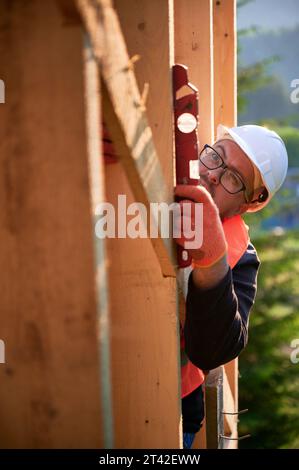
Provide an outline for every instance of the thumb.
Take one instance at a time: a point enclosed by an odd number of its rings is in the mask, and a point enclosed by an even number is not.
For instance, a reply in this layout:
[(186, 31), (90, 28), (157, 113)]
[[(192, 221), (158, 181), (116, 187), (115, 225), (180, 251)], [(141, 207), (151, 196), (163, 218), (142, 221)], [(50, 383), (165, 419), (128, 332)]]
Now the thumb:
[(177, 185), (174, 190), (175, 196), (181, 197), (185, 198), (190, 199), (196, 202), (200, 202), (215, 205), (215, 204), (210, 194), (203, 186), (187, 185)]

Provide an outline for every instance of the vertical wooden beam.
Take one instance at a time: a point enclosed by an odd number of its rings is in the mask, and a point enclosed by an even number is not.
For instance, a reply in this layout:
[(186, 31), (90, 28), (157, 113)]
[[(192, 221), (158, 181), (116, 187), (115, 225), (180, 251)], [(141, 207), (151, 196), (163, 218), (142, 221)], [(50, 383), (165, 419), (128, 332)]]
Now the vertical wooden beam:
[(224, 433), (223, 428), (223, 379), (222, 366), (209, 372), (207, 377), (205, 386), (206, 414), (206, 427), (207, 449), (217, 449), (222, 445), (222, 441), (220, 437)]
[(234, 399), (234, 409), (230, 410), (233, 412), (239, 411), (238, 410), (238, 361), (238, 357), (234, 360), (229, 362), (230, 363), (225, 364), (225, 369), (227, 377), (228, 382), (231, 389), (231, 392)]
[(171, 67), (174, 61), (173, 38), (173, 21), (172, 0), (125, 0), (116, 0), (114, 3), (119, 17), (130, 57), (137, 54), (141, 57), (135, 64), (134, 68), (140, 93), (143, 94), (148, 84), (148, 93), (146, 101), (146, 112), (153, 135), (154, 141), (160, 160), (167, 187), (172, 190), (174, 178), (172, 161), (173, 157), (172, 146), (173, 135), (172, 126), (172, 110)]
[[(110, 0), (98, 0), (97, 5), (89, 0), (77, 0), (77, 4), (92, 44), (95, 56), (101, 64), (101, 72), (103, 79), (103, 101), (105, 108), (105, 122), (107, 126), (115, 148), (126, 174), (134, 195), (139, 202), (145, 205), (148, 210), (150, 202), (166, 202), (171, 203), (173, 199), (173, 189), (165, 182), (160, 161), (156, 151), (152, 134), (145, 111), (145, 98), (140, 95), (133, 67), (133, 61), (130, 60), (118, 17)], [(158, 236), (151, 238), (163, 275), (175, 277), (174, 265), (175, 261), (173, 240), (169, 238)], [(163, 232), (163, 225), (160, 230)]]
[(175, 61), (177, 63), (181, 63), (189, 67), (189, 79), (199, 90), (199, 123), (198, 132), (200, 145), (213, 142), (214, 136), (214, 120), (213, 77), (213, 15), (212, 0), (174, 0)]
[(230, 414), (234, 404), (234, 400), (227, 379), (225, 368), (222, 366), (209, 372), (206, 382), (206, 417), (207, 439), (207, 448), (233, 449), (237, 447), (237, 441), (234, 439), (237, 438), (237, 415)]
[(97, 310), (97, 321), (98, 351), (100, 362), (99, 372), (101, 379), (101, 399), (103, 422), (102, 421), (105, 448), (113, 448), (113, 430), (112, 407), (111, 399), (112, 395), (111, 384), (110, 363), (109, 300), (108, 265), (107, 260), (107, 253), (105, 239), (98, 238), (95, 233), (98, 205), (105, 201), (106, 197), (105, 190), (105, 186), (104, 163), (102, 151), (102, 124), (101, 101), (100, 78), (98, 66), (91, 45), (89, 36), (85, 32), (84, 39), (84, 55), (85, 101), (89, 176), (91, 195), (91, 213), (94, 219), (93, 243), (94, 247), (94, 261), (96, 292)]
[[(172, 278), (163, 278), (151, 244), (149, 239), (124, 239), (109, 240), (110, 277), (112, 320), (111, 328), (112, 354), (113, 395), (115, 423), (115, 445), (119, 448), (179, 448), (181, 444), (180, 385), (177, 302), (176, 297), (176, 280)], [(172, 30), (170, 24), (172, 20), (171, 2), (154, 0), (128, 0), (115, 2), (130, 57), (139, 54), (141, 58), (135, 65), (135, 71), (141, 91), (145, 83), (149, 83), (149, 95), (146, 103), (148, 119), (151, 125), (155, 143), (170, 193), (173, 187), (173, 164), (171, 77), (170, 68), (172, 64)], [(108, 201), (117, 206), (117, 196), (124, 193), (127, 198), (127, 205), (134, 201), (133, 193), (120, 163), (106, 166), (107, 190)]]
[(0, 259), (0, 332), (6, 346), (6, 363), (0, 367), (0, 446), (7, 448), (69, 448), (100, 447), (104, 445), (102, 423), (97, 331), (97, 316), (93, 240), (85, 115), (82, 43), (82, 32), (79, 26), (64, 28), (62, 18), (56, 3), (52, 1), (32, 0), (25, 2), (0, 2), (0, 75), (6, 85), (6, 103), (0, 106)]
[[(237, 121), (237, 44), (236, 21), (236, 0), (213, 0), (214, 48), (214, 68), (215, 78), (214, 82), (215, 108), (215, 131), (220, 123), (231, 127), (236, 125)], [(234, 400), (234, 408), (231, 412), (238, 410), (238, 359), (225, 364), (225, 370)]]
[(236, 125), (237, 119), (237, 56), (236, 51), (237, 47), (236, 26), (236, 0), (213, 0), (213, 14), (214, 36), (214, 103), (215, 131), (220, 123), (231, 127)]
[[(198, 129), (199, 143), (200, 147), (207, 143), (212, 143), (214, 138), (214, 110), (213, 95), (214, 91), (213, 84), (213, 37), (212, 0), (174, 0), (174, 26), (175, 48), (175, 62), (188, 66), (189, 72), (189, 80), (199, 89), (199, 122)], [(206, 447), (206, 424), (204, 424), (194, 443), (194, 448), (202, 448)]]
[(207, 447), (206, 427), (206, 419), (204, 419), (200, 431), (197, 433), (196, 433), (194, 441), (192, 447), (194, 449), (206, 449)]
[(237, 448), (237, 441), (235, 440), (238, 436), (237, 431), (238, 416), (230, 413), (234, 412), (235, 402), (234, 398), (231, 392), (231, 389), (226, 372), (225, 367), (223, 369), (223, 413), (224, 435), (227, 437), (233, 439), (224, 439), (222, 444), (224, 448)]

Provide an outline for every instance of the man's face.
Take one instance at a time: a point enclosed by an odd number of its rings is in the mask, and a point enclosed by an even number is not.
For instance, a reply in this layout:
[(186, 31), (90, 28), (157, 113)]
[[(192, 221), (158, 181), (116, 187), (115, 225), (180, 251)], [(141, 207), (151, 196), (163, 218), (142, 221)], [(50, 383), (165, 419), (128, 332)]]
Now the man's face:
[[(244, 190), (235, 194), (231, 194), (220, 184), (220, 178), (224, 170), (223, 168), (218, 168), (213, 170), (207, 169), (200, 161), (200, 166), (199, 170), (200, 174), (200, 184), (204, 186), (210, 193), (219, 210), (220, 215), (222, 219), (245, 212), (247, 208)], [(249, 196), (252, 192), (254, 181), (254, 172), (252, 164), (249, 159), (239, 146), (233, 141), (228, 139), (224, 139), (216, 142), (213, 147), (222, 158), (225, 164), (230, 169), (237, 173), (246, 187), (246, 191)]]

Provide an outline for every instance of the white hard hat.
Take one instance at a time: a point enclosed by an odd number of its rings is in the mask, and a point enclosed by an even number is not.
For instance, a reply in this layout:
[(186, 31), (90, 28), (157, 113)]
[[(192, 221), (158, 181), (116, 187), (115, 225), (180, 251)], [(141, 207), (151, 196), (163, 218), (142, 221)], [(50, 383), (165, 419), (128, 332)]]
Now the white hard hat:
[(225, 138), (225, 135), (230, 136), (246, 154), (253, 164), (258, 170), (263, 184), (266, 188), (269, 194), (268, 198), (263, 203), (257, 203), (256, 207), (248, 209), (248, 212), (255, 212), (261, 209), (268, 203), (284, 182), (286, 176), (288, 165), (288, 158), (286, 148), (284, 143), (277, 133), (261, 126), (253, 125), (245, 125), (236, 127), (228, 128), (220, 124), (217, 129), (217, 140)]

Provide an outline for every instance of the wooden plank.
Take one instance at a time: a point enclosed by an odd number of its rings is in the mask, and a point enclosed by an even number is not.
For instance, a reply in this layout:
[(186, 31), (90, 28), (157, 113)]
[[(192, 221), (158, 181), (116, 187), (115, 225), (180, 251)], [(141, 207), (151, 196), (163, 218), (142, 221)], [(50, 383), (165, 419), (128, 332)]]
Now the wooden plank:
[(234, 400), (227, 377), (225, 372), (225, 368), (222, 366), (211, 371), (207, 377), (205, 390), (206, 404), (206, 424), (207, 448), (219, 448), (223, 449), (230, 448), (237, 448), (237, 441), (229, 438), (237, 438), (237, 422), (238, 416), (230, 414), (234, 412)]
[(206, 379), (205, 388), (206, 428), (207, 449), (218, 449), (221, 443), (220, 436), (223, 432), (223, 417), (222, 412), (223, 408), (222, 379), (222, 368), (220, 367), (211, 371), (210, 371)]
[(228, 414), (234, 412), (234, 402), (228, 381), (227, 380), (226, 374), (224, 374), (223, 390), (224, 398), (224, 406), (223, 410), (224, 416), (224, 432), (226, 436), (231, 436), (235, 437), (236, 423), (236, 419), (235, 415)]
[(88, 158), (89, 175), (91, 198), (91, 213), (94, 219), (94, 231), (93, 235), (95, 280), (97, 301), (97, 319), (98, 347), (100, 362), (99, 372), (101, 377), (101, 396), (103, 420), (104, 448), (113, 448), (113, 432), (112, 405), (111, 401), (112, 393), (111, 389), (109, 329), (110, 314), (109, 305), (108, 263), (105, 239), (100, 239), (95, 235), (96, 217), (98, 205), (106, 200), (104, 166), (103, 156), (100, 152), (102, 145), (101, 131), (102, 127), (101, 99), (100, 88), (100, 78), (98, 69), (98, 65), (94, 57), (88, 34), (84, 35), (84, 56), (85, 100)]
[(238, 368), (238, 358), (234, 359), (236, 360), (231, 361), (224, 366), (227, 377), (230, 387), (234, 401), (234, 409), (231, 411), (238, 411), (238, 373), (239, 375)]
[(55, 0), (56, 3), (62, 14), (64, 21), (63, 25), (66, 26), (71, 26), (81, 24), (81, 17), (76, 7), (75, 0)]
[[(146, 206), (148, 214), (150, 202), (162, 202), (171, 203), (173, 199), (173, 187), (167, 185), (164, 178), (162, 168), (153, 142), (151, 129), (147, 119), (130, 60), (117, 16), (109, 0), (99, 0), (95, 2), (90, 0), (77, 0), (78, 8), (83, 18), (86, 29), (90, 36), (95, 55), (101, 65), (101, 71), (107, 90), (106, 94), (104, 89), (106, 111), (105, 116), (112, 139), (118, 155), (122, 162), (136, 200)], [(173, 265), (175, 261), (172, 238), (150, 238), (162, 269), (163, 275), (175, 277), (175, 272)], [(170, 84), (170, 75), (168, 70), (168, 81)], [(167, 156), (172, 159), (172, 153)]]
[(204, 419), (202, 426), (199, 432), (197, 433), (196, 434), (192, 447), (194, 449), (206, 449), (207, 447), (206, 427), (206, 419)]
[[(212, 9), (212, 4), (210, 0), (174, 0), (174, 12), (175, 62), (188, 66), (189, 78), (190, 82), (198, 88), (199, 92), (199, 117), (198, 134), (200, 147), (207, 143), (212, 143), (214, 136), (214, 129), (213, 78), (213, 52)], [(196, 438), (193, 448), (206, 448), (208, 439), (211, 446), (211, 439), (207, 437), (207, 433), (212, 434), (211, 428), (205, 419), (204, 426)], [(184, 309), (180, 308), (180, 315), (182, 319), (184, 316)], [(212, 391), (209, 395), (208, 400), (212, 401)], [(213, 414), (211, 405), (209, 414)], [(211, 417), (211, 426), (213, 421)]]
[[(181, 444), (180, 413), (180, 381), (178, 328), (175, 279), (162, 276), (150, 241), (146, 239), (108, 239), (110, 275), (109, 279), (111, 312), (111, 345), (112, 363), (113, 409), (115, 421), (115, 448), (179, 448)], [(107, 183), (107, 200), (115, 206), (119, 192), (126, 195), (128, 204), (135, 201), (120, 163), (106, 166)]]
[(214, 38), (214, 101), (215, 131), (220, 123), (231, 127), (236, 125), (237, 119), (237, 56), (236, 51), (237, 47), (236, 26), (236, 0), (213, 0), (213, 16)]
[[(179, 448), (181, 444), (180, 381), (177, 304), (176, 295), (176, 279), (162, 276), (152, 245), (148, 239), (126, 239), (109, 239), (110, 278), (112, 319), (111, 330), (112, 350), (113, 399), (115, 422), (115, 444), (117, 448)], [(154, 139), (167, 184), (167, 191), (171, 192), (173, 184), (172, 155), (173, 157), (170, 67), (172, 51), (169, 21), (171, 14), (169, 3), (149, 0), (135, 1), (115, 2), (130, 57), (139, 54), (141, 58), (135, 65), (136, 78), (141, 90), (145, 81), (149, 83), (149, 92), (147, 105), (148, 121), (152, 126)], [(137, 200), (121, 163), (106, 166), (108, 201), (116, 204), (118, 194), (126, 194), (128, 204)]]
[[(114, 4), (124, 33), (129, 56), (133, 57), (137, 55), (141, 58), (134, 64), (134, 69), (140, 95), (142, 95), (147, 83), (148, 85), (148, 93), (146, 103), (147, 120), (152, 131), (153, 139), (168, 191), (173, 187), (174, 175), (172, 161), (173, 157), (172, 98), (172, 87), (170, 70), (174, 60), (172, 2), (167, 6), (167, 0), (152, 0), (151, 2), (143, 0), (115, 0)], [(149, 30), (156, 20), (159, 8), (163, 13), (168, 10), (168, 18), (166, 13), (163, 22), (158, 21), (154, 30)], [(163, 47), (159, 46), (163, 40)], [(151, 79), (155, 76), (156, 80)], [(169, 39), (166, 41), (167, 35)]]
[(214, 113), (213, 90), (213, 32), (212, 9), (212, 0), (174, 0), (174, 20), (175, 42), (175, 62), (187, 65), (189, 69), (189, 80), (199, 89), (199, 120), (198, 133), (200, 146), (213, 142), (214, 136)]
[[(236, 30), (235, 26), (236, 16), (234, 0), (213, 0), (194, 1), (174, 0), (175, 33), (175, 61), (189, 66), (189, 79), (199, 90), (199, 123), (198, 134), (201, 145), (214, 140), (214, 132), (220, 122), (233, 127), (236, 122)], [(208, 432), (208, 446), (218, 446), (215, 432), (216, 421), (214, 421), (217, 405), (215, 388), (208, 390), (209, 413), (212, 421), (207, 424)], [(238, 389), (238, 381), (237, 377), (238, 361), (236, 360), (225, 366), (233, 397), (233, 411), (237, 411)]]
[[(226, 376), (225, 368), (223, 368), (223, 410), (222, 410), (224, 418), (224, 435), (228, 437), (234, 438), (238, 437), (237, 429), (238, 415), (234, 415), (230, 414), (235, 412), (236, 407), (235, 406), (235, 402), (228, 379), (227, 374)], [(234, 440), (223, 440), (223, 447), (231, 449), (238, 447), (238, 441)]]
[(95, 275), (85, 119), (82, 44), (82, 32), (79, 27), (63, 28), (60, 11), (54, 1), (31, 0), (24, 2), (0, 2), (0, 75), (6, 85), (6, 103), (0, 106), (0, 241), (0, 263), (2, 267), (0, 278), (0, 332), (6, 346), (6, 363), (0, 366), (0, 447), (5, 448), (98, 448), (104, 445), (102, 423), (97, 330), (97, 308), (95, 292)]
[[(236, 51), (237, 47), (236, 24), (236, 4), (235, 0), (213, 0), (213, 7), (214, 46), (214, 76), (215, 130), (220, 123), (231, 127), (236, 125), (237, 121), (237, 91), (236, 87), (237, 77), (237, 56)], [(225, 364), (225, 370), (233, 397), (234, 401), (234, 411), (238, 411), (238, 359)]]

